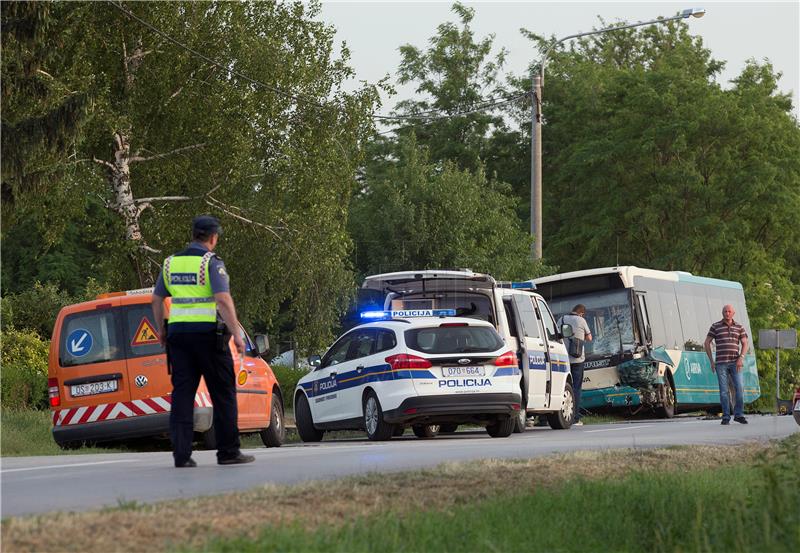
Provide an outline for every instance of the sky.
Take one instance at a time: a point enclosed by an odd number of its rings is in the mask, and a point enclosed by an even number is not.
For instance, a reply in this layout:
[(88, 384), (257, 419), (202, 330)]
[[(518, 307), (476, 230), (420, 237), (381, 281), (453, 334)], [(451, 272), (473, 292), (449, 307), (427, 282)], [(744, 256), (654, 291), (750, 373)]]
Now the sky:
[[(476, 10), (471, 25), (477, 40), (494, 33), (495, 52), (504, 47), (508, 52), (505, 72), (520, 76), (525, 75), (529, 64), (541, 55), (519, 31), (523, 27), (539, 35), (558, 38), (602, 27), (598, 15), (607, 23), (647, 21), (662, 16), (672, 16), (686, 8), (706, 8), (705, 17), (685, 19), (692, 34), (700, 36), (714, 59), (727, 62), (718, 80), (723, 87), (728, 87), (728, 81), (739, 75), (747, 59), (769, 60), (783, 75), (778, 84), (781, 91), (793, 94), (794, 114), (800, 119), (797, 95), (800, 90), (800, 0), (777, 2), (714, 2), (693, 0), (696, 4), (641, 0), (634, 2), (552, 2), (538, 1), (516, 2), (498, 1), (462, 2)], [(350, 66), (356, 71), (356, 79), (349, 85), (354, 89), (362, 79), (373, 84), (388, 74), (396, 87), (395, 75), (400, 62), (399, 47), (407, 43), (424, 49), (440, 24), (447, 21), (457, 22), (458, 18), (451, 10), (452, 2), (393, 2), (372, 0), (367, 2), (324, 1), (319, 19), (337, 28), (336, 43), (346, 42), (351, 54)], [(388, 114), (398, 100), (414, 97), (414, 86), (397, 87), (398, 96), (382, 96), (384, 103), (381, 113)]]

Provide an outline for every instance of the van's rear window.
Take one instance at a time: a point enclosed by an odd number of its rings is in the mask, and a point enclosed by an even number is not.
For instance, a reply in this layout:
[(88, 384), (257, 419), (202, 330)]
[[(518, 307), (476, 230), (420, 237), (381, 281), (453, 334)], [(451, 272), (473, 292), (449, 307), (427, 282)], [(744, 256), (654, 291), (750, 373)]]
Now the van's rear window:
[(63, 324), (60, 339), (59, 350), (60, 366), (74, 366), (123, 359), (125, 355), (125, 348), (120, 339), (121, 331), (113, 310), (109, 309), (71, 314), (66, 317)]
[(488, 327), (454, 326), (452, 327), (442, 327), (411, 329), (404, 332), (406, 344), (411, 349), (431, 354), (470, 353), (477, 352), (490, 352), (498, 350), (503, 346), (503, 342), (495, 330)]

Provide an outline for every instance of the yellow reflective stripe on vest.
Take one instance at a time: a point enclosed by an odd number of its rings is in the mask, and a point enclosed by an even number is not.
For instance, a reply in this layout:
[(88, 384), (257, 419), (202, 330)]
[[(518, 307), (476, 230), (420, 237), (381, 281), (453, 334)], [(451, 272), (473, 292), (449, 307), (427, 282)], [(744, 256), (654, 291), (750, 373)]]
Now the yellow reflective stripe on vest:
[(172, 298), (172, 306), (170, 310), (169, 323), (214, 323), (217, 319), (217, 309), (210, 283), (209, 266), (214, 253), (208, 252), (201, 256), (171, 256), (165, 260), (163, 270), (164, 283)]

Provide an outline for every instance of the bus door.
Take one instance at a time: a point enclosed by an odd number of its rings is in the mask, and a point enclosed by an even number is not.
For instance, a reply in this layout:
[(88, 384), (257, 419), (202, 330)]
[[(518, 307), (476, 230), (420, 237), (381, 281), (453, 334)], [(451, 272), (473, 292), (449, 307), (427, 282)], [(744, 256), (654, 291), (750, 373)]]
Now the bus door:
[(646, 292), (638, 291), (634, 292), (635, 297), (633, 301), (636, 324), (638, 331), (639, 343), (647, 348), (648, 350), (652, 348), (652, 333), (646, 302)]
[(526, 383), (527, 405), (530, 410), (545, 407), (550, 389), (551, 371), (550, 357), (543, 333), (531, 297), (524, 293), (516, 293), (512, 295), (511, 307), (520, 330), (520, 357), (522, 361), (523, 376), (529, 376)]

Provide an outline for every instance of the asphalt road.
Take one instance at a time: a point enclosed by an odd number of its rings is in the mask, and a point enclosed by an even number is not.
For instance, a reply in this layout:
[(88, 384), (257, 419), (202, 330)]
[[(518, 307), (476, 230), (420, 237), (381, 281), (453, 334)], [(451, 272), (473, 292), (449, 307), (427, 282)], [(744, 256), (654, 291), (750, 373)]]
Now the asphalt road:
[(649, 448), (676, 445), (705, 444), (732, 444), (746, 441), (785, 437), (800, 430), (792, 417), (750, 416), (748, 425), (721, 426), (718, 422), (681, 417), (671, 420), (648, 420), (578, 427), (565, 431), (535, 428), (509, 438), (491, 438), (484, 432), (464, 432), (422, 441), (409, 434), (386, 442), (369, 442), (365, 439), (289, 445), (276, 449), (260, 448), (246, 451), (256, 456), (256, 463), (236, 466), (217, 466), (213, 451), (198, 451), (193, 455), (200, 466), (190, 469), (174, 469), (170, 452), (3, 458), (0, 467), (2, 517), (61, 511), (78, 511), (118, 505), (133, 501), (145, 502), (219, 494), (267, 484), (285, 484), (327, 479), (370, 472), (390, 472), (436, 466), (442, 462), (492, 458), (531, 458), (557, 452), (622, 448)]

